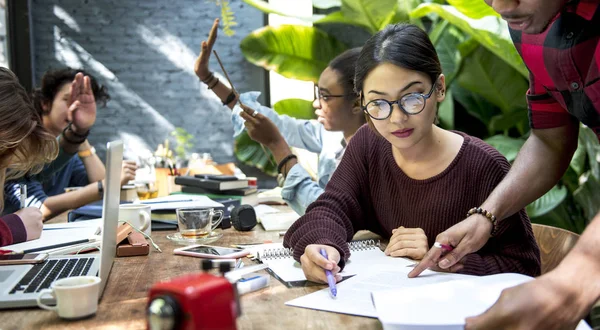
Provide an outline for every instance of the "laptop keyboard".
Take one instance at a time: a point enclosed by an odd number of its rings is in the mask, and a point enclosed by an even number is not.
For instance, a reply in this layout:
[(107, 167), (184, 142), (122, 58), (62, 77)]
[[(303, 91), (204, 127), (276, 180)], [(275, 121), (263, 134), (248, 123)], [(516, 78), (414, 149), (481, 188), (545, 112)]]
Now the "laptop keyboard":
[(35, 265), (10, 292), (10, 294), (27, 293), (32, 293), (41, 291), (42, 289), (49, 288), (53, 281), (63, 278), (83, 275), (87, 274), (95, 258), (81, 258), (77, 259), (57, 259), (51, 260)]

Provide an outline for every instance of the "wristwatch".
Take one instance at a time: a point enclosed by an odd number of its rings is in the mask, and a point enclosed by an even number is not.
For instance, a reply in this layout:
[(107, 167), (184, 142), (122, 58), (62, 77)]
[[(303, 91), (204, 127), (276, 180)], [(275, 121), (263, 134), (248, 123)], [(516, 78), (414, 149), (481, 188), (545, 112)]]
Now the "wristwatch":
[(90, 156), (96, 154), (96, 151), (94, 147), (91, 147), (91, 148), (84, 150), (78, 152), (78, 156), (81, 158), (85, 158)]
[(98, 193), (101, 195), (103, 195), (103, 189), (104, 191), (103, 187), (102, 180), (99, 180), (98, 183)]

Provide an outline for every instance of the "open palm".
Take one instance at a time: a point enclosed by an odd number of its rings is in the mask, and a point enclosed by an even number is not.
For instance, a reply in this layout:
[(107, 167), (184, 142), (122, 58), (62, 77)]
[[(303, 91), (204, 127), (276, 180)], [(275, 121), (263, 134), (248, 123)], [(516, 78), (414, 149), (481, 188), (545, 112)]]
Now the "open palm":
[(84, 133), (88, 131), (94, 123), (96, 118), (96, 102), (92, 91), (90, 77), (84, 76), (80, 71), (75, 77), (71, 85), (70, 92), (70, 99), (68, 105), (67, 119), (72, 123), (72, 127), (78, 132)]
[(195, 62), (194, 66), (194, 70), (196, 74), (201, 80), (205, 80), (210, 73), (208, 65), (209, 65), (209, 59), (215, 42), (217, 37), (219, 20), (218, 18), (214, 20), (213, 25), (209, 34), (208, 41), (202, 41), (201, 45), (201, 49), (200, 53)]

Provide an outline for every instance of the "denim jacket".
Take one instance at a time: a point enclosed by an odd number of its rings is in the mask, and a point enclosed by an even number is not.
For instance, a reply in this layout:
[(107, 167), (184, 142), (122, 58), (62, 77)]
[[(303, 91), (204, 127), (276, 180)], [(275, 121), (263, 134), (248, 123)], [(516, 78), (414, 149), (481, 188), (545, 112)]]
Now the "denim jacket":
[[(282, 197), (295, 212), (302, 216), (305, 212), (306, 208), (322, 194), (326, 185), (337, 166), (345, 148), (342, 144), (343, 136), (342, 132), (330, 132), (324, 129), (323, 125), (314, 120), (306, 120), (296, 119), (286, 115), (279, 115), (272, 109), (258, 103), (259, 92), (248, 92), (240, 95), (241, 102), (269, 118), (279, 129), (288, 144), (292, 147), (301, 148), (319, 154), (318, 173), (318, 178), (316, 182), (312, 180), (308, 172), (299, 164), (294, 165), (289, 171), (282, 189)], [(232, 111), (232, 121), (234, 129), (234, 137), (242, 133), (245, 128), (243, 119), (239, 114), (242, 110), (237, 104)]]

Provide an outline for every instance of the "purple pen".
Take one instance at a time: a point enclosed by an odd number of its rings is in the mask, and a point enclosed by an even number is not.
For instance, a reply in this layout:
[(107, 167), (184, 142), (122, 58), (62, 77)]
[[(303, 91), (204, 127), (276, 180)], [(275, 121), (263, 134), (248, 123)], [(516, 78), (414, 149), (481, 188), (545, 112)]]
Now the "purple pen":
[[(330, 294), (332, 298), (336, 298), (337, 294), (336, 282), (335, 278), (331, 272), (331, 271), (326, 269), (325, 272), (330, 291)], [(324, 248), (320, 248), (320, 253), (324, 258), (328, 259), (328, 256)]]

